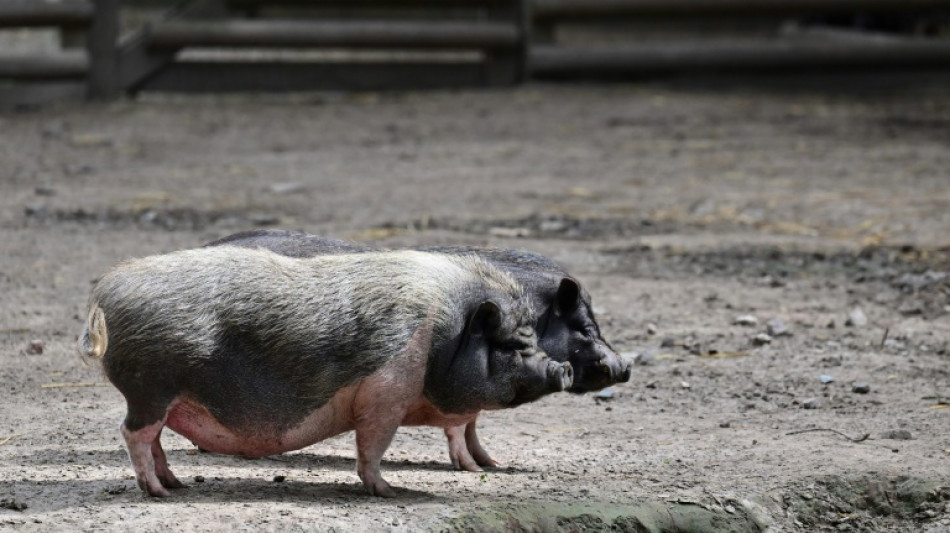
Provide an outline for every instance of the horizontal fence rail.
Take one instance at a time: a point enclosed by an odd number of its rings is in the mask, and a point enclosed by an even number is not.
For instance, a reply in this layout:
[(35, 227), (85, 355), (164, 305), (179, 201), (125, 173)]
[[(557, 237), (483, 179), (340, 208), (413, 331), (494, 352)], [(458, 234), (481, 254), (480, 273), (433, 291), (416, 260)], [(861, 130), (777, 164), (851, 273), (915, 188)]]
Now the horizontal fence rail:
[(905, 66), (950, 65), (950, 41), (918, 39), (857, 39), (838, 42), (790, 40), (777, 39), (772, 41), (752, 40), (670, 42), (583, 48), (542, 45), (532, 47), (529, 60), (532, 75), (551, 76), (635, 72), (652, 72), (694, 69), (775, 69), (810, 67), (817, 68), (851, 66)]
[(84, 0), (63, 0), (59, 1), (47, 0), (1, 0), (0, 5), (0, 27), (76, 26), (89, 24), (95, 14), (95, 7), (92, 2)]
[(153, 28), (148, 45), (153, 48), (181, 48), (189, 46), (218, 47), (317, 47), (370, 48), (484, 48), (514, 46), (518, 44), (520, 36), (516, 28), (510, 24), (486, 22), (430, 22), (422, 23), (399, 21), (289, 21), (271, 20), (201, 21), (171, 21), (162, 23)]
[(88, 57), (83, 51), (78, 50), (38, 55), (25, 55), (21, 54), (13, 55), (0, 54), (0, 78), (13, 78), (27, 80), (83, 79), (88, 75), (90, 64)]
[(946, 0), (532, 0), (533, 16), (538, 19), (580, 17), (636, 17), (730, 15), (796, 15), (806, 13), (819, 13), (832, 14), (836, 13), (944, 10), (950, 8)]

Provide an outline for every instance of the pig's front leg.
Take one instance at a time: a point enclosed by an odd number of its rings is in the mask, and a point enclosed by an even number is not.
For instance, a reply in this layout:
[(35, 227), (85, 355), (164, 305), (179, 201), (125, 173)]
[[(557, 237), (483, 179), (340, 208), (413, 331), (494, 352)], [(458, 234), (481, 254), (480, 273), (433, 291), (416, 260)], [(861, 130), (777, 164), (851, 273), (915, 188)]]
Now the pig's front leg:
[(479, 466), (495, 467), (501, 464), (492, 458), (482, 447), (479, 441), (476, 431), (476, 420), (473, 420), (465, 426), (465, 441), (469, 452)]
[(456, 469), (474, 472), (481, 472), (483, 467), (494, 467), (500, 465), (482, 447), (478, 439), (476, 431), (476, 421), (473, 420), (463, 427), (462, 425), (445, 428), (444, 431), (448, 441), (450, 460)]
[(381, 459), (396, 433), (401, 417), (395, 417), (395, 423), (390, 419), (370, 419), (360, 422), (356, 427), (357, 463), (357, 472), (369, 493), (373, 495), (391, 498), (396, 496), (394, 490), (382, 477), (380, 470)]
[(462, 425), (443, 428), (448, 442), (450, 460), (455, 468), (459, 470), (464, 470), (472, 472), (481, 472), (482, 470), (469, 451), (466, 444), (465, 435), (465, 426)]

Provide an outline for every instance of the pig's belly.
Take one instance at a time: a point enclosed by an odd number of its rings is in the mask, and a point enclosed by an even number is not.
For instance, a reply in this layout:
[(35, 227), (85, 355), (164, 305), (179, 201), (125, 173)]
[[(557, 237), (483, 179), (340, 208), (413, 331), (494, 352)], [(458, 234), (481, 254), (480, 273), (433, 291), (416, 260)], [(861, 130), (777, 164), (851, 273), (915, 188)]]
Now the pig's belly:
[(216, 453), (258, 457), (300, 449), (325, 439), (353, 429), (347, 410), (342, 407), (351, 401), (352, 392), (348, 388), (340, 391), (326, 404), (309, 415), (295, 427), (282, 431), (262, 426), (250, 428), (230, 428), (223, 425), (213, 416), (209, 410), (192, 398), (182, 397), (176, 400), (169, 411), (165, 425), (172, 430), (190, 440), (200, 448)]

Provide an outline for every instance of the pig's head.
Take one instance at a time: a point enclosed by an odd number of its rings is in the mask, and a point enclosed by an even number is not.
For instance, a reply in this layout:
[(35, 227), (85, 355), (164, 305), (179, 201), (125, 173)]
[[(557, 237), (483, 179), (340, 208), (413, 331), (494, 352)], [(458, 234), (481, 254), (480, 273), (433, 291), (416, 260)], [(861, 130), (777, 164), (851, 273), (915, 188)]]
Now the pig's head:
[(563, 277), (558, 284), (556, 291), (549, 298), (549, 304), (538, 318), (537, 331), (540, 338), (540, 347), (554, 359), (571, 362), (574, 372), (574, 382), (568, 391), (578, 393), (598, 390), (614, 383), (625, 382), (630, 379), (631, 371), (629, 362), (622, 359), (603, 338), (594, 317), (589, 295), (571, 278)]
[(426, 396), (442, 411), (448, 413), (464, 413), (484, 409), (508, 408), (536, 400), (547, 394), (569, 389), (573, 381), (573, 371), (570, 363), (554, 361), (538, 346), (533, 314), (510, 302), (483, 300), (468, 312), (461, 332), (446, 341), (434, 343), (426, 378)]

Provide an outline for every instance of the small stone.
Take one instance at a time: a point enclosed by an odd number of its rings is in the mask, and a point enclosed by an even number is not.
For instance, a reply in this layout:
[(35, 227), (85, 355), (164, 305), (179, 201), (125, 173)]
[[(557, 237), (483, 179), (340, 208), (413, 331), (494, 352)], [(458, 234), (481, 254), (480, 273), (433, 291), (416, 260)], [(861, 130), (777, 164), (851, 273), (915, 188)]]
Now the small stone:
[(614, 399), (615, 394), (612, 388), (606, 388), (600, 391), (599, 391), (594, 395), (595, 401), (609, 401)]
[(720, 428), (730, 428), (731, 426), (731, 422), (727, 421), (725, 422), (721, 422), (719, 425)]
[(41, 185), (34, 188), (34, 194), (41, 196), (51, 196), (55, 195), (55, 190), (52, 186), (48, 185)]
[(280, 483), (284, 482), (286, 480), (286, 476), (284, 475), (277, 475), (273, 477), (273, 482)]
[(910, 431), (902, 429), (898, 429), (896, 430), (890, 430), (882, 432), (880, 439), (901, 440), (912, 440), (912, 435)]
[(533, 234), (530, 228), (522, 227), (508, 228), (510, 227), (493, 227), (489, 229), (489, 235), (496, 237), (507, 238), (518, 238), (529, 237)]
[(39, 339), (35, 339), (30, 341), (26, 349), (26, 353), (32, 355), (40, 355), (44, 352), (45, 346), (45, 342)]
[(28, 508), (28, 505), (24, 502), (11, 498), (0, 499), (0, 508), (18, 511), (22, 511)]
[(809, 398), (802, 402), (802, 407), (805, 409), (818, 409), (821, 407), (821, 403), (819, 399), (815, 398)]
[(733, 321), (734, 325), (754, 327), (758, 325), (758, 320), (755, 316), (751, 315), (741, 315), (736, 317)]
[(868, 321), (867, 317), (863, 311), (860, 307), (854, 307), (848, 314), (848, 316), (845, 322), (845, 326), (858, 327), (863, 327), (867, 325)]
[(676, 343), (675, 339), (668, 337), (667, 338), (663, 338), (661, 341), (660, 347), (663, 348), (670, 348), (674, 347)]
[(834, 378), (832, 376), (828, 375), (820, 375), (820, 380), (822, 384), (829, 384), (833, 382), (834, 382)]
[(870, 392), (870, 387), (868, 383), (862, 382), (855, 382), (852, 387), (852, 392), (860, 394), (866, 394)]
[(277, 194), (292, 194), (301, 192), (305, 190), (305, 187), (302, 183), (290, 182), (284, 183), (277, 183), (271, 184), (268, 188), (269, 191)]
[(754, 345), (760, 346), (768, 344), (772, 342), (772, 337), (765, 333), (761, 333), (756, 335), (751, 339)]
[(774, 319), (769, 320), (766, 326), (767, 333), (773, 337), (783, 336), (786, 335), (790, 335), (791, 333), (787, 325), (781, 320), (777, 318), (772, 318)]
[(47, 214), (48, 211), (45, 205), (41, 203), (30, 203), (24, 206), (24, 214), (28, 217), (41, 217)]
[(651, 323), (647, 323), (646, 326), (646, 331), (648, 335), (655, 335), (657, 332), (657, 327), (655, 324)]
[(680, 383), (681, 388), (686, 389), (690, 389), (691, 387), (691, 385), (687, 382), (684, 381)]
[(279, 224), (280, 218), (274, 215), (264, 214), (258, 214), (250, 216), (250, 221), (256, 225), (261, 226), (269, 226)]
[(193, 478), (196, 483), (201, 483), (205, 482), (205, 477), (201, 475), (197, 475)]
[[(629, 352), (620, 355), (622, 359), (632, 361), (633, 364), (638, 365), (648, 365), (656, 356), (658, 352), (654, 349), (648, 349), (638, 353)], [(627, 354), (631, 354), (633, 357), (627, 357)]]

